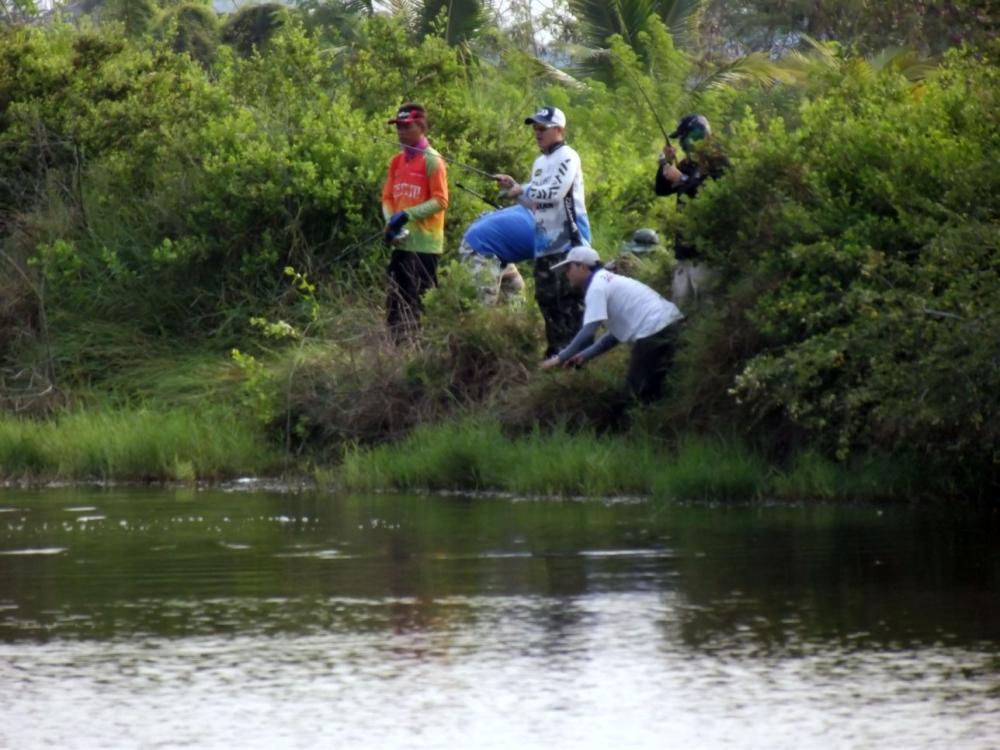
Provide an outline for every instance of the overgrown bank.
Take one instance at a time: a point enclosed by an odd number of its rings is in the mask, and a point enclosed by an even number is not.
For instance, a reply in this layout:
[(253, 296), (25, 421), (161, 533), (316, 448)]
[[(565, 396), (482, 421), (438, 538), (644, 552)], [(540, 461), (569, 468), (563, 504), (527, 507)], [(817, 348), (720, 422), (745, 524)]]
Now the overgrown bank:
[(911, 497), (944, 489), (921, 485), (920, 472), (903, 460), (872, 457), (844, 464), (827, 459), (812, 451), (800, 454), (784, 468), (768, 463), (738, 439), (701, 436), (684, 438), (674, 445), (644, 436), (600, 436), (587, 432), (570, 432), (563, 429), (513, 438), (504, 436), (495, 420), (471, 421), (419, 428), (398, 445), (349, 452), (333, 481), (353, 490), (391, 489), (496, 490), (520, 494), (591, 496), (642, 496), (661, 500), (816, 499), (875, 499)]
[[(196, 61), (160, 42), (126, 40), (112, 28), (5, 28), (0, 36), (0, 206), (5, 274), (0, 275), (0, 401), (6, 412), (0, 473), (179, 478), (342, 465), (343, 482), (485, 487), (577, 493), (586, 468), (562, 451), (640, 457), (633, 476), (599, 462), (589, 478), (608, 491), (666, 495), (691, 446), (711, 444), (713, 435), (741, 435), (722, 452), (745, 468), (747, 494), (786, 494), (799, 476), (824, 476), (825, 489), (800, 479), (801, 494), (988, 494), (1000, 484), (1000, 258), (996, 48), (954, 51), (935, 67), (884, 66), (832, 48), (801, 60), (780, 86), (689, 89), (693, 65), (658, 21), (632, 47), (612, 39), (615, 55), (602, 71), (567, 82), (510, 49), (475, 63), (434, 35), (415, 40), (394, 20), (375, 17), (335, 46), (289, 22), (256, 56), (221, 48), (212, 61)], [(378, 125), (406, 94), (433, 109), (432, 140), (451, 157), (490, 172), (529, 165), (532, 145), (517, 123), (540, 101), (556, 103), (569, 115), (571, 140), (583, 158), (596, 246), (607, 259), (637, 226), (684, 227), (722, 276), (712, 302), (687, 323), (668, 399), (646, 412), (630, 411), (619, 390), (622, 362), (613, 357), (581, 372), (538, 373), (540, 323), (533, 305), (483, 310), (456, 269), (431, 296), (421, 337), (410, 347), (392, 348), (380, 327), (385, 248), (369, 240), (379, 229), (377, 194), (388, 155)], [(665, 120), (697, 108), (713, 121), (734, 166), (682, 215), (652, 195), (650, 170), (661, 139), (654, 119), (637, 102), (637, 84), (663, 103)], [(451, 246), (481, 206), (456, 190), (447, 225)], [(634, 271), (664, 291), (672, 259), (665, 251)], [(849, 484), (859, 465), (884, 479)], [(386, 466), (436, 466), (440, 476)]]

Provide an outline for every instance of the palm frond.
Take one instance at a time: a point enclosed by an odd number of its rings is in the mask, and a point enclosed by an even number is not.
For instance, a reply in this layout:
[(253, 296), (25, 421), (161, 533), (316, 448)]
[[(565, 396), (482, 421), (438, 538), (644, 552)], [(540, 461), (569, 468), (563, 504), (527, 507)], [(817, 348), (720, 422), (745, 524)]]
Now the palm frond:
[(659, 13), (666, 25), (677, 48), (682, 49), (690, 46), (694, 43), (702, 10), (707, 6), (707, 0), (659, 0)]
[(935, 66), (934, 60), (922, 57), (916, 50), (906, 48), (892, 47), (881, 51), (869, 59), (869, 63), (877, 71), (894, 71), (914, 83), (925, 80)]
[(375, 11), (375, 4), (374, 0), (343, 0), (343, 6), (345, 10), (357, 13), (363, 13), (369, 16), (373, 15)]
[(781, 65), (773, 61), (763, 52), (756, 52), (732, 60), (721, 66), (697, 83), (692, 89), (692, 94), (698, 95), (706, 91), (749, 84), (755, 84), (767, 87), (780, 83), (794, 83), (796, 79), (792, 72), (788, 71)]
[(512, 62), (516, 61), (520, 64), (527, 64), (531, 70), (534, 79), (558, 84), (574, 90), (582, 91), (589, 88), (587, 84), (576, 76), (529, 52), (510, 44), (504, 44), (501, 52), (505, 58)]
[(650, 16), (659, 13), (659, 0), (569, 0), (570, 11), (580, 20), (586, 40), (594, 47), (603, 47), (609, 38), (616, 34), (621, 35), (630, 45), (634, 45), (640, 31), (644, 30)]

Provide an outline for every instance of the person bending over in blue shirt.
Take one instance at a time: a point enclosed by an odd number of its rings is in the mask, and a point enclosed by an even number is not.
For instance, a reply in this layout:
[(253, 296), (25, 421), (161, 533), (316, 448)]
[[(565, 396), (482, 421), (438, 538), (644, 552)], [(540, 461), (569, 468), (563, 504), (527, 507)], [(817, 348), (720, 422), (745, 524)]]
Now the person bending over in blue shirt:
[(535, 223), (531, 211), (518, 204), (479, 216), (469, 227), (464, 234), (459, 250), (459, 260), (468, 267), (475, 281), (480, 301), (489, 306), (510, 301), (521, 293), (524, 287), (524, 282), (515, 263), (534, 259), (535, 235)]

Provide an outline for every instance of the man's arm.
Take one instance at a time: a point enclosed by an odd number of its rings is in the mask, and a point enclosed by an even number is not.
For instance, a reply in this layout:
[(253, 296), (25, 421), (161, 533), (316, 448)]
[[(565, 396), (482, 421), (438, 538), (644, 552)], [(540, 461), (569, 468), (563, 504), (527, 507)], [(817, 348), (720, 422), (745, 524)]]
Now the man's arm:
[(620, 343), (609, 331), (588, 348), (572, 357), (570, 363), (581, 365), (592, 359), (603, 354)]
[(693, 196), (701, 185), (707, 178), (695, 164), (686, 161), (681, 163), (681, 169), (669, 163), (659, 165), (656, 176), (656, 180), (654, 188), (657, 195), (668, 196), (673, 194)]
[(420, 220), (446, 209), (449, 204), (449, 196), (445, 163), (436, 154), (425, 152), (431, 196), (427, 201), (408, 208), (406, 212), (411, 219)]
[(503, 191), (503, 196), (512, 199), (518, 199), (523, 189), (523, 188), (512, 176), (505, 174), (495, 174), (492, 178), (496, 180)]
[(384, 219), (387, 222), (394, 212), (392, 192), (392, 177), (394, 162), (391, 160), (383, 186), (381, 201), (381, 205)]
[(564, 363), (593, 342), (593, 340), (601, 321), (594, 321), (582, 326), (573, 339), (565, 348), (556, 355), (561, 363)]
[(564, 146), (554, 153), (559, 157), (558, 166), (547, 175), (544, 182), (537, 182), (533, 181), (524, 187), (522, 203), (526, 200), (541, 203), (555, 203), (562, 200), (569, 192), (582, 169), (580, 160), (578, 155), (568, 147)]

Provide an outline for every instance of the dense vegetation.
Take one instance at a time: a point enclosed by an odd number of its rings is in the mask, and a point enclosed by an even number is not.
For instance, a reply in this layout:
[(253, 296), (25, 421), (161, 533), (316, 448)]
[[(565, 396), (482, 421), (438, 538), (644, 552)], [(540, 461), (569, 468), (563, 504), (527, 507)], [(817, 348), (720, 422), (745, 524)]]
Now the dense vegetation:
[[(795, 17), (790, 4), (746, 3), (742, 16), (714, 3), (610, 3), (625, 12), (605, 17), (602, 4), (570, 2), (573, 13), (533, 21), (516, 2), (499, 25), (480, 3), (400, 3), (392, 15), (362, 3), (263, 4), (220, 18), (204, 2), (76, 3), (81, 14), (32, 23), (32, 3), (7, 4), (0, 34), (0, 291), (0, 474), (187, 476), (275, 469), (275, 450), (293, 459), (345, 465), (357, 477), (366, 471), (357, 447), (402, 438), (419, 426), (490, 413), (478, 429), (492, 441), (573, 440), (618, 432), (631, 444), (684, 445), (696, 435), (720, 436), (792, 474), (803, 458), (851, 473), (858, 465), (905, 466), (928, 493), (987, 494), (1000, 483), (1000, 291), (998, 66), (992, 10), (974, 3), (940, 3), (916, 24), (916, 11), (892, 2), (853, 23), (818, 6)], [(682, 224), (723, 273), (716, 297), (688, 324), (668, 399), (650, 411), (630, 411), (620, 392), (621, 352), (580, 373), (539, 374), (540, 321), (533, 304), (482, 310), (458, 267), (446, 267), (441, 288), (430, 295), (422, 337), (411, 346), (393, 348), (380, 325), (386, 251), (379, 241), (378, 194), (394, 136), (383, 123), (402, 100), (420, 100), (431, 110), (432, 141), (451, 161), (450, 248), (484, 205), (454, 183), (490, 194), (493, 185), (460, 165), (523, 176), (534, 150), (521, 119), (543, 101), (563, 108), (585, 168), (595, 245), (607, 259), (638, 226), (656, 226), (668, 236)], [(51, 458), (27, 417), (72, 430), (75, 419), (93, 440), (94, 424), (133, 424), (127, 414), (180, 412), (199, 441), (188, 456), (175, 439), (145, 467), (103, 459), (72, 468)], [(650, 189), (661, 127), (691, 110), (708, 114), (734, 166), (682, 215)], [(250, 461), (201, 459), (211, 429), (232, 433), (238, 422), (272, 443), (248, 442)], [(672, 259), (667, 252), (635, 272), (664, 290)], [(974, 15), (959, 28), (965, 47), (935, 26), (962, 7)], [(462, 469), (455, 484), (497, 485), (491, 474)], [(472, 443), (468, 428), (430, 438)], [(874, 54), (879, 45), (903, 42), (912, 49)], [(881, 491), (902, 491), (894, 478)]]

